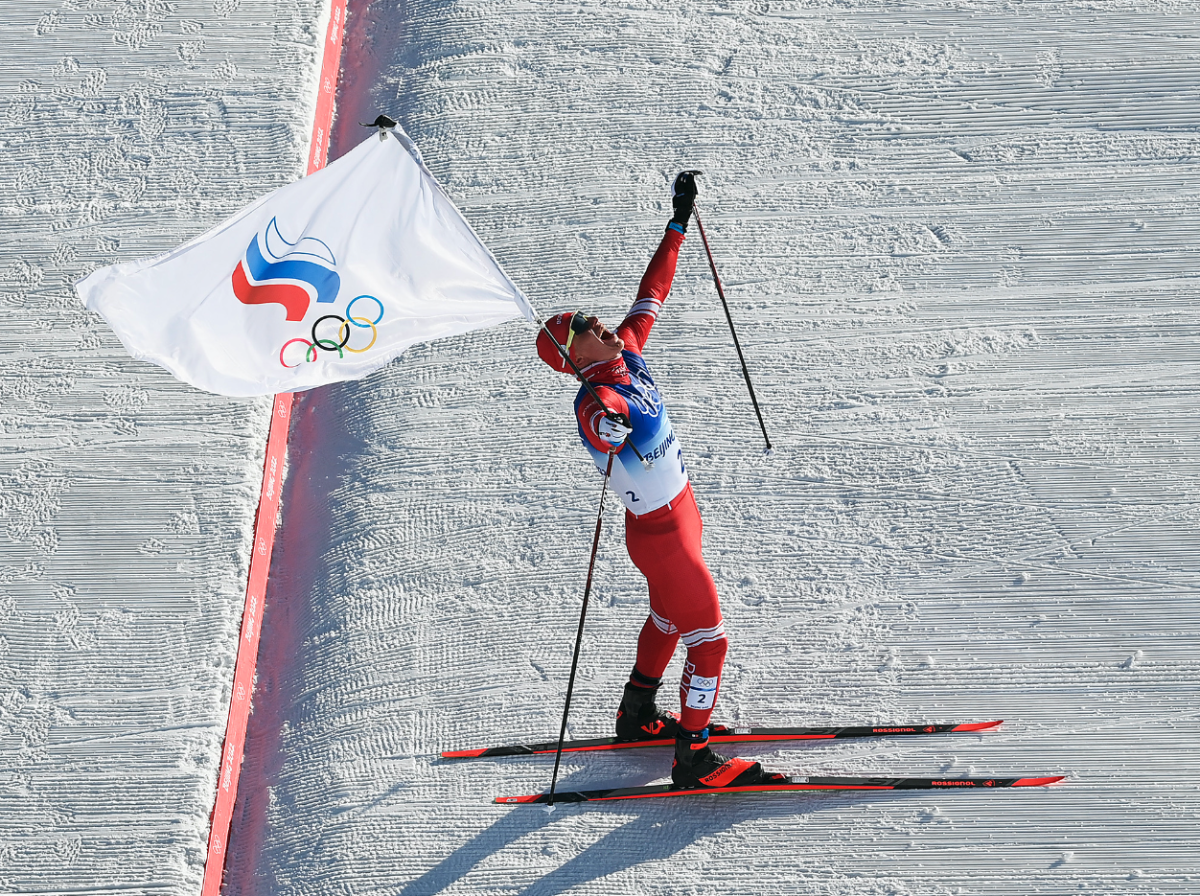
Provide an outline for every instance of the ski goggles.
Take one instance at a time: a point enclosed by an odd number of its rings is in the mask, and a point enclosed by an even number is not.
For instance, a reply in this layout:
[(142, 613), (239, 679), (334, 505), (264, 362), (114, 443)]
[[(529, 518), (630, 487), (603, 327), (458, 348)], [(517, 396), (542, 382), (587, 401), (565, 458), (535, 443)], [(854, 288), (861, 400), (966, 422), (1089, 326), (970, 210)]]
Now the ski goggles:
[(581, 311), (575, 311), (568, 322), (569, 328), (564, 348), (569, 352), (572, 343), (575, 336), (588, 331), (591, 327), (589, 320)]

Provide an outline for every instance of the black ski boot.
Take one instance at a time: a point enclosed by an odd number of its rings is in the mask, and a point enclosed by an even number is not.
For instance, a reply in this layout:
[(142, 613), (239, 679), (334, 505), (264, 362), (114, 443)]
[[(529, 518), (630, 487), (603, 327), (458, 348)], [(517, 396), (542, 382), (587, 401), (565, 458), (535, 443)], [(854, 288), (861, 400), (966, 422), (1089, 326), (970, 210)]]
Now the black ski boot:
[(708, 746), (709, 732), (707, 728), (699, 732), (691, 732), (681, 728), (676, 738), (674, 763), (672, 769), (672, 782), (678, 788), (692, 789), (710, 787), (751, 786), (783, 780), (783, 775), (766, 772), (758, 762), (740, 758), (728, 758), (714, 751)]
[(623, 697), (617, 713), (616, 726), (616, 736), (620, 740), (670, 739), (676, 737), (679, 728), (678, 715), (661, 710), (655, 705), (655, 697), (662, 679), (650, 679), (634, 669), (630, 682), (625, 685)]

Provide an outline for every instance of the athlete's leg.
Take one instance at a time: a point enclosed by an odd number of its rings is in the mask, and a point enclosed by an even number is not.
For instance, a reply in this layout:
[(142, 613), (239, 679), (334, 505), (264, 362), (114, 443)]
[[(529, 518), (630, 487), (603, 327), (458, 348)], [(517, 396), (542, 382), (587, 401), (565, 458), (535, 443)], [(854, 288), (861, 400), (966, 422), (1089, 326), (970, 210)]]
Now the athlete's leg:
[(687, 664), (681, 685), (682, 726), (691, 730), (700, 730), (707, 726), (719, 689), (720, 677), (727, 646), (716, 587), (701, 553), (702, 522), (690, 486), (673, 502), (669, 513), (627, 522), (627, 543), (631, 558), (647, 578), (652, 590), (652, 615), (643, 631), (668, 618), (688, 648)]
[(656, 560), (663, 537), (663, 527), (658, 521), (665, 513), (655, 513), (653, 519), (639, 518), (631, 514), (626, 514), (626, 543), (630, 558), (647, 579), (650, 611), (638, 636), (635, 670), (644, 676), (657, 682), (667, 667), (679, 640), (679, 633), (663, 605), (660, 583), (665, 578)]
[(656, 599), (656, 588), (650, 585), (650, 612), (640, 632), (637, 644), (637, 655), (635, 669), (647, 678), (657, 680), (661, 678), (673, 655), (680, 637), (677, 627), (661, 613), (661, 603)]
[(678, 714), (661, 710), (656, 706), (655, 697), (662, 683), (662, 675), (670, 661), (679, 639), (678, 631), (673, 624), (655, 611), (654, 588), (651, 592), (651, 613), (644, 624), (638, 640), (637, 660), (624, 689), (622, 700), (617, 713), (617, 734), (618, 738), (674, 737), (678, 729)]
[[(650, 612), (638, 637), (636, 662), (624, 689), (622, 700), (617, 712), (616, 731), (618, 738), (631, 739), (674, 737), (678, 731), (678, 714), (660, 710), (654, 700), (662, 682), (662, 676), (671, 659), (679, 639), (679, 632), (669, 618), (663, 615), (656, 585), (648, 579), (650, 598)], [(627, 523), (627, 540), (637, 537), (631, 534)]]
[(681, 706), (681, 726), (687, 730), (700, 731), (708, 726), (719, 693), (720, 679), (728, 644), (726, 638), (723, 637), (689, 648), (680, 690)]

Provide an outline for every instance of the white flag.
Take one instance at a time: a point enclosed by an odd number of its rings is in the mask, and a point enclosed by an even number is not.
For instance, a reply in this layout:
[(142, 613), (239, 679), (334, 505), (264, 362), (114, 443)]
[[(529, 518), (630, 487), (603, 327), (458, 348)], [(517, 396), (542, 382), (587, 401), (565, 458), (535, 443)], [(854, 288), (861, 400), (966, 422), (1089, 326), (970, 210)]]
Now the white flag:
[(215, 229), (164, 255), (100, 269), (75, 285), (85, 305), (105, 317), (132, 356), (164, 366), (180, 379), (208, 391), (237, 397), (299, 390), (363, 376), (381, 367), (413, 344), (501, 323), (520, 315), (535, 319), (528, 302), (437, 184), (409, 138), (397, 129), (370, 138), (324, 169), (263, 197)]

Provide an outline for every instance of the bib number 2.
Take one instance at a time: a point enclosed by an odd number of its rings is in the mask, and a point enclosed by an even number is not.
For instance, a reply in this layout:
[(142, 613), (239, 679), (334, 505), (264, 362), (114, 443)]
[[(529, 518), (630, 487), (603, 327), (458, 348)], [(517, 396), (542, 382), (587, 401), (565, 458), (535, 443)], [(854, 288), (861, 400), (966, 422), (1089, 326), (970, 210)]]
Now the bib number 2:
[(688, 689), (688, 693), (685, 705), (690, 708), (703, 710), (711, 708), (714, 704), (719, 677), (704, 677), (692, 675)]

